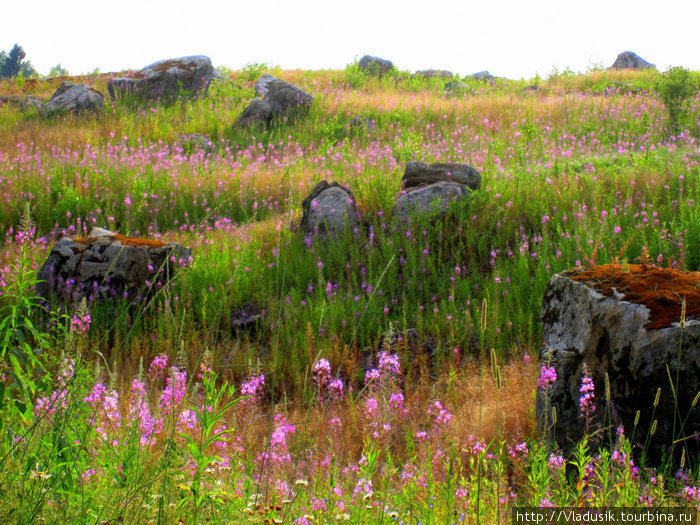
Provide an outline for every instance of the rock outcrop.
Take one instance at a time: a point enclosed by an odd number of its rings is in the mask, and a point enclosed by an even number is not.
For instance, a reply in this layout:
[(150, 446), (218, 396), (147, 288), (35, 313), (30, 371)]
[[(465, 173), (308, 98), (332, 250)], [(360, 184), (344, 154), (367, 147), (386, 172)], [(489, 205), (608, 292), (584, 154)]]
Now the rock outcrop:
[(470, 76), (473, 80), (475, 80), (492, 83), (495, 81), (495, 77), (492, 75), (487, 71), (482, 71), (475, 73)]
[(646, 69), (655, 68), (654, 64), (649, 63), (640, 57), (635, 53), (631, 51), (626, 51), (619, 54), (613, 64), (609, 69)]
[[(555, 437), (558, 447), (568, 454), (585, 433), (593, 437), (592, 445), (614, 433), (620, 424), (624, 427), (627, 436), (646, 446), (647, 457), (656, 462), (673, 447), (676, 455), (686, 446), (688, 457), (697, 457), (700, 443), (695, 437), (700, 433), (700, 407), (692, 405), (700, 386), (700, 273), (631, 265), (624, 266), (611, 264), (587, 269), (577, 269), (552, 276), (544, 297), (541, 314), (545, 345), (540, 358), (543, 366), (555, 368), (557, 378), (548, 390), (547, 403), (542, 388), (538, 394), (537, 411), (540, 424), (546, 419), (552, 424), (551, 406), (556, 410), (556, 422), (548, 432)], [(582, 380), (585, 367), (595, 386), (594, 409), (586, 427), (580, 404)], [(682, 327), (681, 320), (683, 310), (686, 316)]]
[(209, 85), (214, 77), (215, 71), (209, 56), (197, 55), (159, 61), (145, 67), (138, 72), (130, 76), (111, 79), (108, 83), (108, 92), (113, 99), (128, 95), (144, 100), (169, 102), (175, 100), (180, 94), (184, 92), (194, 95), (206, 94)]
[(308, 110), (314, 100), (312, 96), (296, 86), (285, 81), (272, 77), (272, 80), (267, 79), (258, 87), (256, 83), (256, 89), (264, 90), (264, 96), (260, 98), (255, 98), (244, 110), (239, 116), (234, 125), (236, 127), (243, 127), (253, 125), (263, 125), (270, 126), (272, 122), (281, 118), (290, 118)]
[(54, 247), (38, 273), (37, 295), (48, 300), (56, 298), (62, 301), (78, 302), (83, 298), (90, 300), (103, 300), (113, 298), (131, 298), (144, 297), (154, 292), (169, 281), (177, 267), (188, 266), (191, 259), (191, 250), (175, 243), (125, 237), (116, 233), (97, 228), (86, 238), (62, 238)]
[(65, 81), (56, 91), (48, 102), (43, 105), (39, 110), (43, 115), (48, 116), (68, 113), (79, 114), (85, 112), (96, 111), (102, 109), (104, 105), (104, 98), (101, 93), (81, 83), (75, 84)]
[(435, 78), (450, 79), (454, 77), (453, 72), (446, 70), (427, 69), (429, 70), (423, 70), (417, 71), (413, 76), (417, 76), (430, 79), (431, 78)]
[(352, 192), (335, 182), (329, 184), (324, 180), (316, 185), (309, 196), (302, 203), (303, 213), (301, 223), (301, 227), (305, 235), (316, 236), (322, 239), (334, 238), (343, 233), (349, 233), (360, 226), (360, 215)]
[(358, 67), (367, 74), (374, 76), (382, 76), (394, 68), (393, 63), (389, 60), (384, 59), (368, 55), (364, 55), (358, 62)]
[(267, 73), (262, 74), (256, 82), (254, 87), (256, 95), (260, 97), (264, 97), (267, 93), (269, 89), (270, 84), (275, 80), (277, 80), (277, 78)]
[(393, 210), (393, 217), (400, 224), (406, 224), (414, 214), (435, 214), (439, 216), (444, 216), (452, 201), (469, 198), (471, 191), (480, 189), (481, 177), (477, 170), (467, 164), (449, 163), (440, 163), (429, 165), (419, 162), (408, 162), (403, 177), (404, 189), (396, 201)]

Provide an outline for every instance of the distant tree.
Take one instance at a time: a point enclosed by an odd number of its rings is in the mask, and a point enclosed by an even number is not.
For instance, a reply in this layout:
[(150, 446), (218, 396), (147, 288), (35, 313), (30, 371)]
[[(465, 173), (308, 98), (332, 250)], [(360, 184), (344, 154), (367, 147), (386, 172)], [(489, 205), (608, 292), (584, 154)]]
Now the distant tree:
[(19, 75), (24, 76), (22, 77), (29, 78), (38, 77), (39, 75), (37, 71), (29, 61), (23, 61), (20, 67)]
[(7, 58), (7, 54), (4, 50), (0, 50), (0, 77), (3, 77), (2, 73), (4, 66), (4, 64)]
[(20, 73), (22, 64), (26, 55), (26, 54), (22, 47), (17, 44), (15, 44), (3, 62), (0, 72), (0, 76), (7, 77), (13, 77)]
[(65, 68), (64, 68), (60, 63), (53, 67), (52, 67), (48, 75), (50, 77), (54, 77), (67, 76), (69, 75), (69, 71)]

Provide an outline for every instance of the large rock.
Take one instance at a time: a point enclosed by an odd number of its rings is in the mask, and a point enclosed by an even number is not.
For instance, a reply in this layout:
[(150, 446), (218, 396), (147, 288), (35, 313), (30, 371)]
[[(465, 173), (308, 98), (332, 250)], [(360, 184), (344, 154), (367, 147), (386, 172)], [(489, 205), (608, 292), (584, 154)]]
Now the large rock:
[(619, 54), (613, 64), (609, 69), (644, 69), (655, 68), (654, 65), (644, 60), (632, 51), (626, 51)]
[[(646, 454), (651, 461), (658, 461), (675, 443), (674, 454), (678, 455), (684, 446), (688, 458), (696, 457), (700, 450), (697, 436), (700, 431), (700, 407), (691, 405), (700, 388), (700, 314), (700, 273), (627, 265), (605, 265), (588, 269), (578, 269), (552, 276), (544, 297), (541, 314), (544, 337), (541, 364), (555, 367), (557, 378), (549, 392), (549, 401), (556, 410), (556, 422), (551, 430), (558, 446), (567, 454), (584, 435), (586, 424), (579, 405), (584, 366), (595, 385), (594, 411), (587, 430), (594, 446), (601, 440), (613, 439), (618, 425), (623, 425), (627, 436), (642, 444), (648, 439)], [(537, 404), (538, 419), (541, 425), (545, 417), (545, 399), (540, 389)], [(686, 297), (685, 328), (679, 327), (682, 297)], [(606, 373), (609, 381), (609, 406), (605, 394)], [(658, 404), (654, 407), (657, 389), (661, 389)], [(655, 434), (650, 434), (656, 419)], [(639, 418), (635, 428), (635, 418), (639, 411)], [(547, 413), (549, 424), (554, 418)]]
[(239, 116), (234, 125), (240, 127), (263, 124), (269, 126), (274, 120), (292, 117), (299, 113), (307, 111), (313, 101), (312, 96), (296, 86), (285, 81), (273, 77), (272, 81), (267, 78), (261, 85), (259, 89), (264, 90), (266, 94), (261, 98), (255, 98), (250, 104)]
[(444, 217), (451, 203), (455, 201), (469, 198), (470, 191), (466, 185), (450, 182), (439, 182), (432, 184), (408, 189), (399, 196), (395, 203), (392, 214), (394, 220), (401, 224), (405, 224), (409, 222), (412, 216), (428, 214), (439, 217)]
[(376, 57), (365, 55), (359, 60), (358, 65), (359, 69), (370, 75), (377, 76), (382, 76), (394, 68), (394, 66), (392, 62), (388, 60)]
[(305, 235), (317, 235), (322, 239), (333, 238), (344, 232), (351, 232), (360, 225), (360, 216), (352, 192), (335, 182), (329, 184), (325, 180), (318, 183), (307, 198), (302, 203), (303, 213), (301, 223), (302, 229)]
[(84, 112), (95, 111), (103, 108), (104, 104), (104, 98), (101, 93), (83, 84), (74, 84), (66, 81), (58, 88), (49, 101), (40, 108), (40, 112), (47, 116), (68, 113), (79, 114)]
[(481, 177), (478, 171), (469, 165), (457, 163), (437, 163), (429, 165), (415, 161), (411, 161), (406, 164), (403, 180), (404, 188), (409, 188), (425, 184), (430, 184), (438, 182), (454, 182), (466, 185), (470, 190), (479, 190), (481, 182)]
[(108, 83), (108, 92), (113, 99), (127, 95), (146, 100), (160, 100), (166, 102), (175, 100), (183, 90), (194, 95), (205, 94), (211, 81), (214, 77), (215, 71), (210, 58), (202, 55), (163, 60), (145, 67), (138, 72), (130, 76), (111, 79)]
[(496, 82), (495, 81), (495, 77), (487, 71), (485, 70), (486, 71), (481, 71), (473, 74), (469, 77), (474, 80), (492, 83)]
[(255, 92), (257, 96), (262, 97), (266, 95), (269, 89), (270, 84), (275, 80), (277, 80), (277, 78), (267, 73), (265, 73), (259, 77), (254, 86)]
[(63, 238), (56, 244), (38, 273), (37, 295), (47, 299), (56, 298), (76, 303), (83, 298), (94, 300), (125, 297), (136, 298), (139, 294), (143, 297), (156, 290), (170, 279), (177, 267), (189, 265), (191, 257), (191, 250), (178, 244), (144, 239), (128, 238), (116, 233), (96, 228), (87, 238)]
[(447, 70), (427, 69), (429, 70), (422, 70), (418, 71), (413, 75), (429, 79), (433, 78), (450, 79), (454, 76), (452, 72)]

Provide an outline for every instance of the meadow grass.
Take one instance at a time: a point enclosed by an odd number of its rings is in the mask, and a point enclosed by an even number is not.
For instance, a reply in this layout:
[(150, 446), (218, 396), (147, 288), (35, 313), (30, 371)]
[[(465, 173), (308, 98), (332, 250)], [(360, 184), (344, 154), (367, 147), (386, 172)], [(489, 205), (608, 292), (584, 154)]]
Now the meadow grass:
[[(263, 129), (233, 130), (232, 123), (254, 94), (252, 85), (264, 66), (250, 67), (212, 85), (207, 98), (141, 107), (129, 101), (109, 102), (100, 114), (45, 118), (0, 106), (0, 306), (7, 318), (27, 323), (2, 332), (2, 424), (0, 517), (16, 523), (326, 523), (505, 523), (517, 505), (698, 505), (696, 457), (657, 468), (633, 463), (634, 429), (623, 429), (609, 448), (594, 452), (584, 440), (573, 457), (562, 457), (536, 432), (535, 396), (548, 394), (546, 378), (536, 361), (543, 342), (539, 314), (543, 292), (552, 274), (576, 266), (617, 261), (638, 262), (644, 251), (655, 265), (699, 271), (700, 218), (695, 204), (700, 195), (697, 137), (690, 132), (668, 136), (666, 111), (653, 90), (658, 72), (594, 71), (586, 75), (558, 74), (537, 82), (538, 92), (523, 90), (533, 82), (497, 80), (492, 84), (466, 79), (463, 93), (444, 93), (444, 79), (417, 79), (404, 72), (369, 79), (350, 66), (344, 71), (270, 71), (316, 96), (308, 117)], [(61, 235), (85, 235), (95, 225), (125, 234), (177, 241), (192, 248), (194, 263), (170, 282), (161, 283), (153, 301), (122, 301), (46, 311), (32, 300), (33, 274)], [(404, 228), (390, 221), (406, 161), (470, 163), (482, 173), (482, 188), (466, 203), (453, 206), (445, 219), (417, 218)], [(304, 237), (298, 226), (301, 200), (323, 179), (349, 186), (365, 219), (361, 228), (329, 244)], [(49, 96), (61, 81), (0, 82), (0, 92)], [(256, 330), (240, 334), (232, 330), (231, 312), (254, 306), (266, 314)], [(206, 151), (180, 141), (187, 132), (207, 134), (215, 148)], [(105, 93), (107, 75), (84, 79)], [(408, 328), (416, 329), (424, 345), (408, 345)], [(386, 332), (397, 334), (397, 345), (379, 344)]]

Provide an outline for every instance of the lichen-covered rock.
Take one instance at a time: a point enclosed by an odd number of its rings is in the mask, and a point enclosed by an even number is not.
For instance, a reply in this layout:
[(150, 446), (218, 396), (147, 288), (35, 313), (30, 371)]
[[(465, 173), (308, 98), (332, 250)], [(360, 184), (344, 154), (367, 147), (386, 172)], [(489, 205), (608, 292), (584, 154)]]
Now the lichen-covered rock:
[(609, 69), (646, 69), (655, 68), (654, 64), (649, 63), (640, 57), (635, 53), (631, 51), (626, 51), (619, 54), (613, 64)]
[(303, 213), (301, 223), (301, 227), (305, 235), (314, 235), (324, 239), (333, 238), (345, 232), (353, 232), (360, 225), (360, 215), (352, 192), (335, 182), (329, 184), (325, 181), (321, 181), (314, 188), (311, 193), (302, 203)]
[(314, 100), (312, 96), (296, 86), (285, 81), (272, 77), (272, 79), (265, 79), (260, 88), (265, 92), (263, 98), (255, 98), (244, 110), (239, 116), (234, 125), (236, 127), (243, 127), (253, 125), (271, 125), (274, 120), (282, 118), (292, 117), (308, 110)]
[(411, 188), (403, 192), (396, 201), (392, 213), (393, 219), (400, 224), (407, 224), (414, 215), (429, 215), (439, 218), (444, 217), (448, 210), (451, 203), (455, 201), (469, 198), (470, 190), (466, 185), (453, 182), (439, 182), (432, 184)]
[(183, 91), (193, 95), (206, 94), (208, 87), (214, 76), (215, 71), (210, 58), (202, 55), (196, 55), (159, 61), (145, 67), (138, 72), (130, 76), (111, 79), (108, 83), (108, 92), (113, 99), (127, 95), (146, 100), (159, 100), (165, 102), (174, 101)]
[(191, 250), (175, 243), (129, 238), (113, 232), (97, 228), (88, 237), (71, 239), (67, 238), (61, 239), (54, 247), (38, 273), (37, 295), (48, 300), (55, 298), (64, 301), (77, 302), (84, 298), (91, 300), (145, 296), (155, 291), (168, 282), (176, 268), (188, 265), (191, 259)]
[(103, 108), (104, 104), (104, 98), (101, 93), (83, 84), (73, 84), (66, 81), (59, 87), (48, 102), (41, 107), (39, 111), (46, 116), (68, 113), (78, 114), (90, 111), (96, 111)]
[[(646, 453), (649, 459), (656, 461), (676, 442), (675, 453), (686, 447), (690, 457), (697, 457), (700, 443), (696, 437), (700, 431), (700, 407), (691, 405), (700, 388), (700, 312), (700, 273), (637, 266), (605, 265), (584, 270), (579, 269), (552, 276), (544, 296), (541, 314), (544, 337), (544, 347), (540, 357), (543, 366), (554, 366), (557, 378), (549, 392), (549, 402), (556, 412), (556, 423), (549, 431), (564, 452), (571, 452), (573, 444), (583, 437), (586, 424), (579, 404), (584, 366), (595, 385), (594, 411), (589, 421), (588, 434), (594, 437), (592, 444), (614, 432), (622, 424), (629, 438), (634, 434), (635, 443), (648, 441)], [(545, 399), (540, 389), (537, 404), (538, 419), (541, 425), (546, 417), (551, 425), (552, 413), (545, 414)], [(680, 327), (682, 297), (686, 298), (685, 327)], [(606, 399), (606, 375), (609, 386), (609, 405)], [(657, 389), (661, 389), (658, 404), (654, 407)]]
[(439, 182), (454, 182), (466, 185), (470, 190), (479, 190), (481, 182), (481, 175), (477, 170), (468, 164), (452, 163), (436, 163), (428, 165), (421, 162), (411, 161), (406, 164), (403, 179), (402, 179), (405, 189), (425, 184), (431, 184)]
[(380, 77), (392, 70), (394, 67), (393, 63), (389, 60), (384, 59), (368, 55), (365, 55), (358, 61), (358, 68), (367, 74)]

